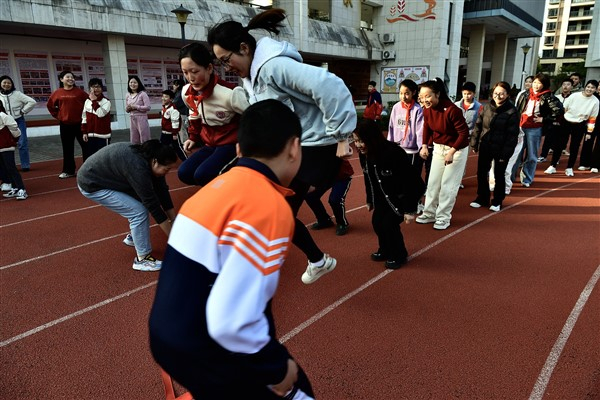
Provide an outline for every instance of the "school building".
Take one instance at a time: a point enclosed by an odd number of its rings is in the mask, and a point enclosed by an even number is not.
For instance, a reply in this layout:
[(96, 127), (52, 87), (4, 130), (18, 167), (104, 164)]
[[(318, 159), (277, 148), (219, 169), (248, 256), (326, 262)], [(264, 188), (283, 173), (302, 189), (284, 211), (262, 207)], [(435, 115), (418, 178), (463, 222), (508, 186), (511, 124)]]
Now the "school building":
[[(65, 69), (73, 71), (77, 78), (77, 84), (87, 90), (87, 81), (94, 76), (103, 80), (107, 97), (112, 101), (113, 129), (129, 127), (129, 118), (125, 111), (128, 75), (140, 75), (153, 102), (152, 116), (156, 117), (160, 108), (160, 92), (168, 87), (173, 79), (181, 76), (177, 56), (182, 43), (182, 28), (172, 10), (181, 6), (191, 11), (183, 28), (186, 40), (205, 42), (208, 28), (229, 18), (245, 23), (262, 10), (275, 6), (287, 10), (287, 27), (278, 38), (292, 42), (299, 50), (307, 63), (324, 67), (341, 77), (354, 90), (356, 99), (366, 98), (368, 81), (375, 80), (385, 102), (397, 101), (398, 83), (407, 78), (420, 82), (437, 77), (444, 79), (452, 96), (458, 94), (462, 83), (467, 80), (475, 82), (485, 98), (490, 85), (502, 79), (521, 88), (523, 76), (535, 71), (545, 5), (544, 1), (514, 0), (318, 0), (239, 1), (197, 0), (153, 1), (143, 0), (4, 0), (0, 2), (0, 74), (12, 76), (18, 89), (39, 100), (38, 106), (28, 117), (29, 135), (58, 134), (58, 128), (47, 112), (45, 104), (51, 92), (59, 87), (58, 74)], [(236, 77), (219, 71), (225, 78), (235, 81)]]

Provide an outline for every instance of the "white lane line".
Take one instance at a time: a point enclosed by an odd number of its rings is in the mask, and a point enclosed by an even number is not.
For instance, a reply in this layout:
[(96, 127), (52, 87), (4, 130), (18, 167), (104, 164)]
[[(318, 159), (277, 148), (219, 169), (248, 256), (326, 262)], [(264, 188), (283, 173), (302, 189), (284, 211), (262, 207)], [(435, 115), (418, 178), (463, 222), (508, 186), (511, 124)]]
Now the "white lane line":
[(553, 371), (557, 364), (568, 339), (580, 315), (600, 277), (600, 264), (585, 287), (564, 325), (539, 375), (529, 398), (531, 400), (541, 400), (546, 390)]
[(24, 223), (34, 222), (35, 221), (44, 219), (63, 215), (67, 214), (86, 210), (96, 208), (101, 206), (98, 204), (94, 205), (77, 209), (70, 210), (58, 213), (50, 214), (38, 217), (6, 224), (0, 226), (0, 229)]
[(62, 317), (42, 325), (6, 340), (0, 342), (0, 348), (20, 340), (56, 325), (86, 313), (102, 307), (122, 298), (129, 296), (137, 292), (156, 285), (158, 281), (156, 280), (145, 285), (141, 286), (119, 295), (105, 300), (88, 307)]

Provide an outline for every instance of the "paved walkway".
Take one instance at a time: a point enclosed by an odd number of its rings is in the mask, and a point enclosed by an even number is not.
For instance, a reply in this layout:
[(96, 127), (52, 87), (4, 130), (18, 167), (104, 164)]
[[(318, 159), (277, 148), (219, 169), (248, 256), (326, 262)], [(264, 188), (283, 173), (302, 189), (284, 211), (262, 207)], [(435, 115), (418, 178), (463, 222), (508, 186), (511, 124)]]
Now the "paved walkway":
[[(59, 135), (52, 135), (54, 136), (31, 137), (28, 138), (31, 163), (60, 159), (62, 159), (62, 147)], [(112, 136), (111, 143), (129, 141), (130, 133), (129, 129), (121, 129), (112, 131)], [(151, 127), (152, 138), (159, 138), (161, 133), (161, 128), (158, 126), (154, 127)], [(75, 157), (81, 156), (81, 147), (76, 143), (75, 146)], [(18, 151), (15, 151), (17, 164), (19, 163), (18, 156)]]

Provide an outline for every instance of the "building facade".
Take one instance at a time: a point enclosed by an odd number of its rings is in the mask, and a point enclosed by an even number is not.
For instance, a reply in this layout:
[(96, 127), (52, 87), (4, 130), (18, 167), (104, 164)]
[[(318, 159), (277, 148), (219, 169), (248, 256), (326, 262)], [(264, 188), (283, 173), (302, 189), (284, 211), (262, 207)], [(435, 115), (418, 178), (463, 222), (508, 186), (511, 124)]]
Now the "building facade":
[[(130, 121), (124, 110), (128, 76), (136, 74), (142, 79), (154, 104), (153, 111), (155, 117), (160, 107), (160, 94), (174, 78), (181, 76), (177, 58), (182, 42), (180, 25), (171, 11), (180, 3), (191, 12), (184, 27), (187, 41), (205, 42), (208, 29), (217, 22), (232, 19), (245, 23), (262, 10), (273, 6), (286, 9), (287, 25), (278, 39), (290, 41), (298, 48), (307, 63), (328, 68), (356, 90), (355, 99), (366, 98), (368, 81), (375, 80), (385, 102), (398, 100), (398, 82), (407, 78), (420, 82), (437, 77), (444, 79), (451, 95), (458, 95), (461, 83), (469, 79), (484, 89), (498, 80), (505, 80), (520, 87), (524, 69), (527, 75), (535, 70), (536, 38), (541, 36), (543, 2), (496, 0), (306, 0), (249, 1), (187, 0), (180, 2), (131, 0), (5, 0), (0, 3), (0, 73), (12, 76), (18, 89), (37, 99), (39, 104), (28, 119), (32, 135), (58, 133), (45, 107), (46, 98), (59, 86), (57, 75), (67, 68), (75, 73), (78, 85), (86, 89), (89, 78), (96, 77), (103, 79), (107, 96), (111, 99), (113, 128), (126, 128)], [(534, 47), (525, 64), (520, 46), (527, 42)], [(229, 80), (237, 79), (220, 71)]]

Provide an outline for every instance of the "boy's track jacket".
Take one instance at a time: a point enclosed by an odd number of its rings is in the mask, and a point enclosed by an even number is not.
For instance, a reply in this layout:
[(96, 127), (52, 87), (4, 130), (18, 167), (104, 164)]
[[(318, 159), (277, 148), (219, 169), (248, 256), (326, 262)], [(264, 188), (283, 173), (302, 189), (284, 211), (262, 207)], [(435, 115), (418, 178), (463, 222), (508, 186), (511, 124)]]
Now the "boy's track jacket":
[(150, 343), (154, 356), (168, 373), (168, 365), (184, 363), (198, 373), (197, 379), (220, 384), (241, 384), (245, 383), (270, 385), (280, 383), (286, 375), (289, 355), (284, 346), (277, 341), (270, 304), (278, 284), (280, 269), (288, 254), (294, 227), (292, 212), (284, 197), (293, 192), (279, 185), (276, 177), (268, 167), (253, 159), (241, 158), (236, 167), (216, 178), (185, 202), (176, 219), (170, 235), (150, 320)]
[(178, 135), (181, 123), (181, 116), (179, 111), (174, 105), (174, 103), (170, 103), (169, 105), (162, 107), (161, 114), (161, 123), (162, 133), (165, 134)]
[(18, 138), (21, 133), (18, 127), (18, 125), (13, 117), (3, 112), (0, 112), (0, 152), (7, 151), (14, 151), (17, 143)]
[(111, 102), (102, 95), (95, 100), (87, 99), (84, 105), (82, 116), (82, 133), (88, 135), (88, 137), (94, 137), (102, 139), (111, 139), (111, 127), (110, 114)]

